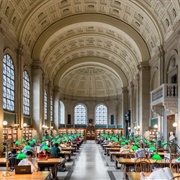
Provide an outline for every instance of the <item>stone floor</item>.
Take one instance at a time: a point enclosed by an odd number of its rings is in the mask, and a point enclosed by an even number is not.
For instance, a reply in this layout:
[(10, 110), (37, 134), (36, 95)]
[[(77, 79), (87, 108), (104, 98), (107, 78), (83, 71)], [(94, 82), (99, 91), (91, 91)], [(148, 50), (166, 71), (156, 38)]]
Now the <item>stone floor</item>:
[(102, 149), (100, 145), (99, 145), (94, 141), (86, 141), (81, 147), (78, 153), (74, 153), (76, 154), (72, 156), (72, 161), (68, 162), (68, 160), (66, 163), (67, 171), (63, 172), (58, 172), (58, 176), (59, 180), (115, 180), (119, 180), (123, 179), (123, 174), (121, 170), (117, 169), (115, 169), (115, 163), (110, 161), (110, 157), (105, 155), (104, 154)]

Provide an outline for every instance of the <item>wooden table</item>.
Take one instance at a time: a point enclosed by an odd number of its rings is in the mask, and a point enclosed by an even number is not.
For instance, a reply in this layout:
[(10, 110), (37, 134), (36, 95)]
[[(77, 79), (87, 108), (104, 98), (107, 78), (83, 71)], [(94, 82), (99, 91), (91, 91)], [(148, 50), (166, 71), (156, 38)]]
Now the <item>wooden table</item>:
[[(140, 180), (140, 173), (138, 172), (127, 172), (127, 175), (130, 180)], [(144, 173), (146, 177), (147, 176), (148, 176), (152, 173), (148, 172), (150, 173)], [(177, 173), (173, 173), (174, 176), (180, 175)]]
[(70, 151), (60, 151), (59, 155), (60, 154), (61, 155), (68, 156), (69, 159), (67, 160), (71, 160), (71, 158), (72, 152)]
[[(110, 160), (113, 161), (113, 156), (117, 156), (115, 157), (118, 158), (118, 156), (124, 157), (124, 158), (128, 156), (129, 155), (131, 155), (133, 157), (134, 157), (134, 153), (123, 153), (119, 151), (111, 151), (111, 149), (109, 153), (110, 155)], [(129, 156), (129, 157), (130, 157), (131, 156)]]
[(12, 180), (28, 180), (26, 179), (31, 180), (44, 180), (48, 179), (48, 177), (50, 173), (49, 171), (43, 171), (35, 172), (31, 174), (15, 174), (14, 172), (10, 172), (8, 173), (12, 176), (6, 177), (5, 176), (4, 178), (3, 173), (6, 173), (4, 172), (3, 172), (1, 170), (0, 175), (0, 179), (3, 180), (7, 180), (5, 179)]
[[(116, 165), (115, 163), (116, 168), (118, 168), (118, 164), (119, 164), (123, 165), (124, 177), (124, 179), (126, 179), (126, 175), (129, 168), (130, 167), (136, 166), (135, 165), (136, 163), (140, 163), (138, 162), (136, 162), (134, 158), (134, 160), (129, 158), (117, 158), (116, 161)], [(168, 165), (171, 163), (163, 160), (162, 160), (157, 162), (160, 164), (163, 164)], [(150, 160), (150, 164), (154, 163), (155, 161), (156, 160), (148, 159)]]
[(59, 179), (57, 177), (57, 166), (62, 164), (66, 161), (65, 160), (64, 158), (50, 158), (46, 160), (38, 160), (37, 158), (38, 162), (38, 166), (41, 167), (51, 167), (52, 169), (53, 178), (55, 179)]

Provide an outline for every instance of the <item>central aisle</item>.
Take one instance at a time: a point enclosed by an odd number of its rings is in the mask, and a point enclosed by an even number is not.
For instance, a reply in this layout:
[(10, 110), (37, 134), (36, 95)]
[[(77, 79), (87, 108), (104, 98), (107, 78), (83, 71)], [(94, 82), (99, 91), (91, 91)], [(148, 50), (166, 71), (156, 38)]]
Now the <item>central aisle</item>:
[(82, 150), (75, 164), (74, 170), (72, 174), (70, 179), (73, 180), (110, 180), (110, 178), (107, 171), (107, 166), (106, 168), (105, 163), (102, 158), (100, 152), (98, 148), (98, 145), (94, 142), (96, 141), (86, 141), (83, 145), (83, 146)]

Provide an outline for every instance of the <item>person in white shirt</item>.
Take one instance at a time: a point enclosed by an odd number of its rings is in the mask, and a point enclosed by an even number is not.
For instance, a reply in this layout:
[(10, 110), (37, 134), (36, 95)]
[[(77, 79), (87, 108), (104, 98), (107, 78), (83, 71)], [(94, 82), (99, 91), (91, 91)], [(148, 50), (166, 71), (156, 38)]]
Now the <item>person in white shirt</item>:
[(38, 163), (36, 159), (34, 158), (33, 157), (33, 153), (31, 151), (27, 151), (26, 154), (26, 159), (21, 160), (18, 165), (30, 165), (31, 167), (31, 172), (37, 172), (38, 170)]
[(165, 167), (166, 168), (161, 168), (160, 164), (156, 162), (155, 161), (152, 165), (152, 170), (153, 172), (149, 175), (151, 176), (146, 177), (144, 173), (142, 171), (140, 174), (141, 180), (171, 180), (173, 178), (173, 174), (171, 170), (169, 169), (171, 168)]

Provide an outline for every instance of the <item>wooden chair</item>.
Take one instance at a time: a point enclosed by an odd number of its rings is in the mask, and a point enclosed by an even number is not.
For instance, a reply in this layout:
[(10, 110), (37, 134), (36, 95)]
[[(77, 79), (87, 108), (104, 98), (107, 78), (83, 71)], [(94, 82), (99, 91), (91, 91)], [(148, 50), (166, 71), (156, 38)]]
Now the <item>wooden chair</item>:
[(180, 175), (174, 177), (170, 180), (180, 180)]
[(145, 161), (141, 161), (135, 164), (135, 172), (151, 172), (151, 164), (149, 162)]
[(150, 159), (145, 157), (140, 157), (142, 158), (138, 158), (135, 160), (135, 164), (136, 163), (143, 161), (147, 161), (146, 162), (150, 163)]
[(175, 173), (180, 173), (180, 163), (179, 163), (175, 162), (177, 163), (172, 163), (171, 168), (172, 172)]

